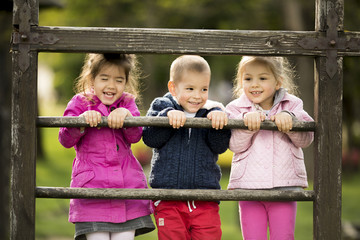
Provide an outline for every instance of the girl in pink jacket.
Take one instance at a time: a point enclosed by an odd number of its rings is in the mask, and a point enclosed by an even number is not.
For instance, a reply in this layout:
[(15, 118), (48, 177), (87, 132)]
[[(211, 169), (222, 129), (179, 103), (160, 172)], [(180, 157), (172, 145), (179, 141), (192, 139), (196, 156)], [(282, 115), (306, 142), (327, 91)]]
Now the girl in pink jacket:
[[(136, 56), (123, 54), (87, 54), (81, 74), (76, 85), (76, 94), (67, 105), (64, 116), (83, 116), (91, 128), (60, 128), (59, 135), (59, 141), (66, 148), (75, 147), (76, 155), (73, 164), (71, 187), (90, 188), (147, 188), (147, 182), (141, 166), (131, 151), (131, 144), (140, 141), (142, 134), (142, 127), (136, 127), (122, 128), (125, 117), (130, 116), (139, 116), (140, 113), (135, 103), (135, 97), (137, 93), (136, 83)], [(70, 199), (69, 221), (75, 223), (75, 239), (80, 239), (95, 240), (134, 239), (135, 235), (142, 234), (154, 230), (155, 228), (150, 216), (152, 209), (149, 200), (92, 199)], [(101, 122), (101, 116), (108, 116), (108, 127), (96, 128), (97, 124)]]
[[(291, 94), (296, 92), (296, 87), (292, 80), (292, 69), (286, 59), (282, 57), (264, 57), (244, 56), (239, 64), (234, 89), (234, 95), (238, 98), (227, 105), (226, 109), (230, 119), (242, 119), (249, 130), (233, 129), (229, 149), (234, 152), (228, 189), (261, 189), (294, 190), (308, 187), (307, 178), (302, 148), (309, 146), (313, 140), (313, 132), (290, 132), (293, 120), (306, 121), (314, 121), (304, 110), (302, 100)], [(296, 202), (239, 201), (239, 208), (242, 232), (244, 239), (266, 240), (268, 225), (271, 239), (282, 240), (294, 239), (296, 211)], [(274, 121), (279, 131), (260, 130), (260, 124), (264, 119)]]

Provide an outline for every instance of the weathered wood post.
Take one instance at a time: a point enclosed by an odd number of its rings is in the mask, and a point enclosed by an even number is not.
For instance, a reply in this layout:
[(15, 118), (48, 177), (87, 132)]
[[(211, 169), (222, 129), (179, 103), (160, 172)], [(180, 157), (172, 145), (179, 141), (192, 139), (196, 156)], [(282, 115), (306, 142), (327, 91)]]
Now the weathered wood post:
[(338, 38), (338, 31), (343, 31), (343, 12), (344, 0), (316, 0), (315, 30), (326, 33), (326, 57), (317, 57), (315, 60), (315, 108), (314, 113), (317, 124), (317, 128), (315, 134), (315, 165), (314, 188), (315, 193), (314, 210), (314, 239), (319, 240), (341, 239), (341, 159), (342, 137), (342, 107), (343, 81), (342, 58), (337, 56)]
[(11, 141), (11, 182), (10, 205), (10, 239), (14, 240), (35, 239), (35, 173), (36, 151), (36, 117), (37, 95), (37, 52), (31, 50), (31, 41), (33, 41), (31, 33), (31, 26), (38, 26), (38, 11), (39, 7), (38, 0), (14, 0), (13, 20), (14, 32), (18, 33), (19, 38), (15, 39), (13, 34), (12, 64), (13, 68), (12, 84)]

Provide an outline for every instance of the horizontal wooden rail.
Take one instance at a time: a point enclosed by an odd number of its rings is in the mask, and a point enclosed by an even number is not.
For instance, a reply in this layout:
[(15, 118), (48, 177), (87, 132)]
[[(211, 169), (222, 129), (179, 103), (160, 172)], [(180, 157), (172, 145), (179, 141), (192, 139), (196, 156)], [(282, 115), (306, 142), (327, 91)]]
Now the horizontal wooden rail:
[(315, 192), (311, 190), (291, 191), (269, 190), (222, 190), (194, 189), (190, 190), (186, 189), (118, 189), (110, 188), (112, 189), (100, 188), (76, 188), (54, 187), (36, 187), (36, 198), (76, 198), (87, 199), (91, 198), (104, 199), (138, 199), (161, 200), (191, 200), (214, 201), (235, 201), (244, 200), (275, 201), (314, 201)]
[[(86, 120), (82, 117), (48, 117), (40, 116), (37, 120), (37, 127), (86, 127), (90, 126), (84, 121)], [(124, 123), (124, 127), (144, 126), (161, 127), (170, 127), (168, 117), (127, 117)], [(211, 128), (211, 121), (206, 118), (189, 118), (184, 125), (185, 128)], [(315, 122), (305, 122), (295, 121), (293, 125), (292, 131), (315, 131), (316, 126)], [(247, 128), (244, 124), (243, 120), (229, 119), (228, 125), (224, 128), (230, 129), (235, 128), (239, 129), (243, 129)], [(261, 129), (266, 130), (278, 130), (274, 122), (267, 120), (261, 123)], [(107, 117), (103, 116), (100, 124), (97, 125), (100, 127), (104, 127), (108, 126)]]
[[(360, 33), (354, 32), (339, 32), (338, 34), (342, 39), (333, 46), (329, 45), (324, 33), (312, 31), (280, 31), (236, 30), (216, 30), (141, 28), (105, 28), (83, 27), (61, 27), (35, 26), (31, 28), (31, 33), (14, 33), (12, 38), (13, 44), (13, 50), (16, 50), (18, 44), (21, 43), (29, 44), (31, 50), (43, 52), (110, 52), (158, 54), (189, 54), (212, 55), (281, 55), (326, 56), (326, 50), (330, 48), (337, 50), (338, 56), (360, 56), (358, 43), (348, 39), (355, 39), (360, 37)], [(310, 48), (302, 46), (303, 42), (310, 43)], [(320, 39), (316, 45), (313, 44), (316, 39)]]

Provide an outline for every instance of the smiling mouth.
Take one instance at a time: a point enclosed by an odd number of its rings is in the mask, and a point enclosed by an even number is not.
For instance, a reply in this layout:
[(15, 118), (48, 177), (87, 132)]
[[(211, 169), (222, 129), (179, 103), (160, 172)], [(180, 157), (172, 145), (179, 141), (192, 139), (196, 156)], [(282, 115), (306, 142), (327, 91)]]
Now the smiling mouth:
[(261, 91), (254, 91), (252, 92), (251, 93), (251, 94), (256, 95), (258, 95), (262, 93)]
[(104, 95), (107, 97), (112, 97), (116, 94), (114, 93), (112, 93), (104, 92)]
[(198, 102), (189, 102), (189, 104), (194, 105), (200, 105), (202, 103)]

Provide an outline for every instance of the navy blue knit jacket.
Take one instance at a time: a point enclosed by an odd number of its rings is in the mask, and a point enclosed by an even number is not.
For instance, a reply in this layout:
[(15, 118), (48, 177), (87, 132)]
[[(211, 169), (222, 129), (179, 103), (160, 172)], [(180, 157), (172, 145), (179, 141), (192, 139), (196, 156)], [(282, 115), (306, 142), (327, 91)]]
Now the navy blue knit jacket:
[[(219, 130), (203, 128), (192, 128), (190, 138), (188, 128), (182, 128), (176, 129), (169, 127), (144, 127), (143, 132), (143, 140), (145, 144), (153, 149), (153, 154), (151, 164), (151, 170), (149, 182), (152, 188), (181, 189), (220, 189), (220, 184), (221, 172), (220, 168), (216, 163), (218, 159), (218, 155), (226, 151), (229, 145), (229, 140), (232, 132), (228, 129)], [(183, 109), (174, 99), (169, 92), (164, 97), (156, 98), (152, 103), (148, 111), (147, 116), (151, 116), (166, 117), (169, 110), (179, 110), (183, 111)], [(197, 112), (195, 117), (206, 117), (209, 112), (215, 110), (221, 110), (219, 107), (208, 109), (202, 108)]]

